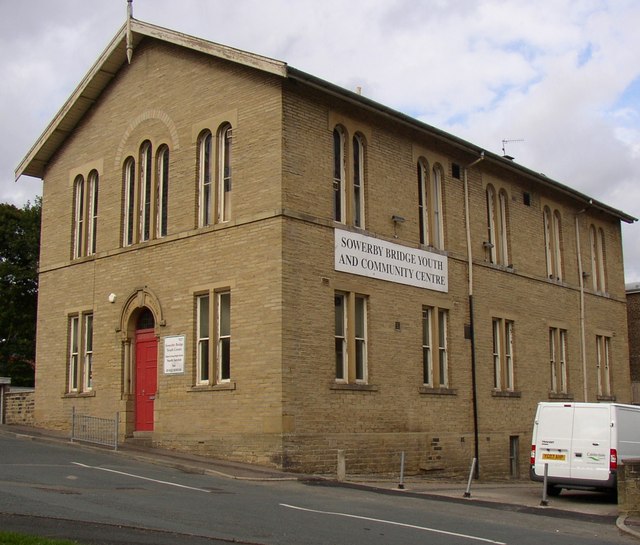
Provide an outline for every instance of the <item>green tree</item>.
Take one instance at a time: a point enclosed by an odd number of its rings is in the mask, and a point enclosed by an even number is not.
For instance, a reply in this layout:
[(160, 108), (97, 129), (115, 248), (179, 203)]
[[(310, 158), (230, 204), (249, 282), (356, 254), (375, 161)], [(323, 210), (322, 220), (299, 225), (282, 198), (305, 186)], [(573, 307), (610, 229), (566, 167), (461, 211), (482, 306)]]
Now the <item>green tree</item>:
[(35, 369), (35, 343), (38, 283), (37, 275), (40, 243), (41, 201), (39, 196), (33, 204), (27, 203), (22, 209), (10, 204), (0, 203), (0, 376), (9, 376), (12, 380), (12, 386), (33, 386)]

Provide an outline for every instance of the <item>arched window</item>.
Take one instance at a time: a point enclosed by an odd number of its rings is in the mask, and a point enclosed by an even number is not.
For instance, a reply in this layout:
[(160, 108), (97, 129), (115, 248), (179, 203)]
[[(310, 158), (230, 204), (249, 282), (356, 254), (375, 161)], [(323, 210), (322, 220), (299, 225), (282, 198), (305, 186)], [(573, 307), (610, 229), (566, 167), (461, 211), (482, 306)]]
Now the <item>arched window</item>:
[(363, 136), (360, 134), (356, 134), (353, 139), (353, 166), (354, 170), (353, 175), (353, 225), (360, 228), (365, 228), (364, 190), (365, 180), (365, 145)]
[(158, 150), (157, 158), (156, 177), (157, 177), (156, 192), (157, 205), (156, 210), (156, 237), (160, 238), (167, 235), (168, 225), (168, 204), (169, 182), (169, 151), (168, 146), (162, 145)]
[(417, 164), (418, 198), (419, 228), (419, 236), (421, 244), (429, 244), (429, 208), (428, 195), (429, 171), (427, 163), (424, 159), (420, 159)]
[(73, 256), (75, 259), (84, 255), (83, 247), (85, 224), (85, 184), (84, 177), (80, 175), (75, 178), (74, 185), (74, 226), (73, 249)]
[(432, 204), (432, 245), (437, 248), (444, 248), (442, 202), (442, 170), (439, 165), (435, 165), (433, 169), (432, 185), (430, 197), (430, 200)]
[(597, 229), (594, 225), (591, 225), (589, 230), (590, 240), (591, 268), (592, 284), (593, 290), (602, 293), (606, 292), (605, 266), (604, 251), (604, 231), (600, 228)]
[(129, 156), (125, 161), (123, 171), (124, 198), (123, 215), (123, 246), (128, 246), (134, 244), (135, 222), (135, 159)]
[(509, 260), (508, 239), (508, 197), (506, 191), (500, 190), (498, 197), (499, 201), (498, 206), (499, 233), (498, 242), (498, 248), (499, 262), (506, 266), (510, 264)]
[(140, 220), (140, 241), (145, 241), (149, 240), (151, 235), (152, 199), (153, 184), (152, 183), (152, 147), (150, 141), (144, 141), (140, 149)]
[(543, 210), (543, 221), (545, 250), (547, 273), (548, 278), (556, 280), (562, 280), (563, 276), (562, 265), (562, 245), (561, 216), (558, 210), (553, 211), (546, 205)]
[(218, 129), (219, 153), (218, 162), (219, 160), (218, 189), (218, 222), (223, 222), (228, 221), (230, 217), (231, 201), (232, 179), (231, 163), (232, 141), (232, 125), (225, 123)]
[(88, 201), (87, 220), (88, 224), (87, 245), (87, 255), (92, 255), (96, 253), (97, 229), (98, 207), (98, 192), (99, 176), (97, 171), (95, 170), (90, 172), (87, 185)]
[(212, 222), (212, 205), (213, 201), (212, 188), (212, 173), (213, 156), (212, 144), (213, 138), (211, 132), (207, 130), (202, 133), (199, 138), (199, 163), (198, 167), (199, 177), (199, 227), (210, 225)]
[(333, 219), (338, 222), (345, 223), (345, 210), (346, 200), (345, 196), (346, 184), (345, 159), (345, 134), (343, 128), (339, 126), (333, 130)]
[(561, 247), (561, 219), (559, 211), (555, 210), (553, 214), (553, 239), (554, 255), (555, 275), (558, 280), (562, 280), (563, 278), (562, 256)]
[(488, 251), (490, 263), (497, 263), (497, 247), (496, 226), (497, 222), (496, 213), (496, 195), (495, 190), (491, 184), (486, 187), (487, 228), (487, 242), (486, 247)]

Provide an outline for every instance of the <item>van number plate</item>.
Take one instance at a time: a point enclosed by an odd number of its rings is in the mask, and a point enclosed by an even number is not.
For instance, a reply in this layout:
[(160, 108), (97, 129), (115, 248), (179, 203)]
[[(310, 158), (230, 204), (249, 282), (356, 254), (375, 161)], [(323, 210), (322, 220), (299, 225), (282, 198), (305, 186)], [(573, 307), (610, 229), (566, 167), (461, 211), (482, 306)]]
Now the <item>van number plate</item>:
[(542, 454), (542, 459), (544, 460), (565, 461), (566, 459), (566, 454), (545, 453)]

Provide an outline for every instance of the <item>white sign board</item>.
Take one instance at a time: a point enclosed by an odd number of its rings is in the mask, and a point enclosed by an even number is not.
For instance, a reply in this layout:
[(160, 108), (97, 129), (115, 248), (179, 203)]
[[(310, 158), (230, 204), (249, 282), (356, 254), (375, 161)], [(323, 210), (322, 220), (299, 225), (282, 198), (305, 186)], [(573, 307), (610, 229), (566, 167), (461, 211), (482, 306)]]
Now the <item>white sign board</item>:
[(183, 374), (185, 369), (185, 335), (179, 336), (170, 336), (164, 337), (164, 374)]
[(357, 233), (335, 229), (335, 270), (442, 292), (448, 292), (448, 264), (447, 257), (436, 253), (395, 244)]

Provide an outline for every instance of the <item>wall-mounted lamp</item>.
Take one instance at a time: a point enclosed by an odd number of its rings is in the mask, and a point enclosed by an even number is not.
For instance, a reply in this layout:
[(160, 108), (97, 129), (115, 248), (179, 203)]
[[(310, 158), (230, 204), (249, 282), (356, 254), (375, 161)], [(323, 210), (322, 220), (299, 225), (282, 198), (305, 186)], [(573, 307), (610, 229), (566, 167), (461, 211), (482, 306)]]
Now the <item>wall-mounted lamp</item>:
[(397, 215), (393, 214), (395, 215), (392, 215), (392, 220), (394, 224), (394, 238), (398, 238), (397, 233), (397, 228), (398, 224), (402, 224), (406, 221), (404, 217)]
[(586, 279), (590, 277), (590, 273), (589, 272), (583, 271), (582, 274), (583, 279)]
[(115, 293), (110, 293), (108, 297), (108, 301), (113, 304), (114, 303), (115, 303), (117, 297)]
[(492, 249), (494, 246), (494, 244), (488, 241), (484, 241), (483, 244), (483, 248), (488, 249)]

